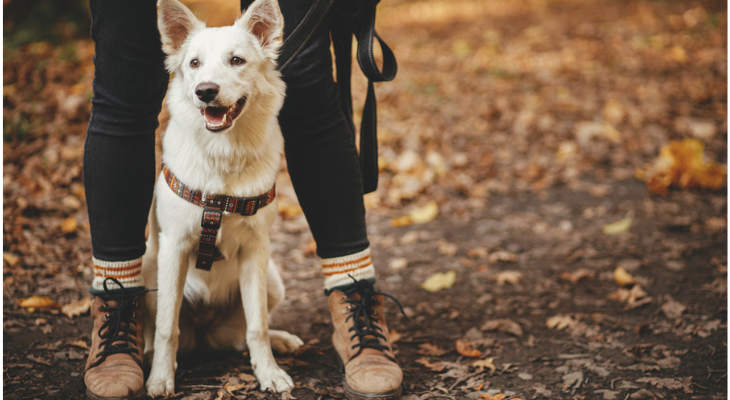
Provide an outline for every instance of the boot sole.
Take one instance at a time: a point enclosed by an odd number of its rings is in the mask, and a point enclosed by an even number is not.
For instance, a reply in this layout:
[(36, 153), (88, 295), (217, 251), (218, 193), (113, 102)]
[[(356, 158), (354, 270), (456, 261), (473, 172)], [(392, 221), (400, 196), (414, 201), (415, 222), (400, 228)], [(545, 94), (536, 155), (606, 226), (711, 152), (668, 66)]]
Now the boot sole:
[[(383, 393), (377, 394), (360, 392), (351, 388), (347, 383), (346, 378), (343, 378), (343, 383), (346, 395), (349, 400), (393, 400), (400, 397), (402, 391), (400, 387), (394, 391), (387, 393)], [(343, 361), (336, 352), (335, 355), (335, 362), (341, 373), (345, 374), (345, 367)]]
[(108, 397), (101, 397), (94, 394), (88, 389), (86, 390), (86, 394), (89, 399), (94, 400), (138, 400), (142, 399), (146, 397), (146, 389), (143, 389), (139, 392), (130, 396), (124, 397), (116, 397), (112, 398)]

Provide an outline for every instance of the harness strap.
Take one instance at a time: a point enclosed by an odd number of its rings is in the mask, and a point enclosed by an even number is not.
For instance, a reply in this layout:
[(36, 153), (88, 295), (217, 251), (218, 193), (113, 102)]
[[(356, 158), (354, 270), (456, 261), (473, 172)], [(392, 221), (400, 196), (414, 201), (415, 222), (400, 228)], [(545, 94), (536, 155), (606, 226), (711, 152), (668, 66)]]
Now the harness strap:
[(192, 189), (180, 181), (165, 164), (162, 164), (162, 172), (169, 187), (179, 197), (195, 205), (204, 207), (201, 223), (201, 233), (196, 264), (196, 268), (208, 271), (211, 269), (213, 262), (222, 260), (224, 257), (215, 245), (216, 238), (221, 225), (223, 212), (237, 213), (243, 216), (255, 215), (259, 209), (273, 202), (275, 198), (275, 185), (269, 192), (253, 197), (238, 197), (215, 194), (204, 194), (199, 190)]
[[(339, 0), (336, 17), (331, 17), (331, 34), (335, 56), (336, 74), (342, 109), (354, 135), (356, 131), (352, 119), (353, 111), (351, 89), (351, 55), (353, 34), (357, 39), (357, 60), (363, 73), (368, 79), (368, 90), (363, 110), (360, 131), (360, 161), (364, 193), (376, 191), (378, 182), (377, 115), (377, 107), (373, 82), (389, 81), (395, 78), (397, 71), (397, 64), (393, 52), (375, 31), (375, 16), (378, 0)], [(307, 43), (329, 11), (335, 0), (316, 0), (303, 20), (283, 44), (279, 58), (279, 71), (284, 70)], [(383, 69), (379, 69), (373, 53), (374, 39), (378, 39), (383, 55)]]

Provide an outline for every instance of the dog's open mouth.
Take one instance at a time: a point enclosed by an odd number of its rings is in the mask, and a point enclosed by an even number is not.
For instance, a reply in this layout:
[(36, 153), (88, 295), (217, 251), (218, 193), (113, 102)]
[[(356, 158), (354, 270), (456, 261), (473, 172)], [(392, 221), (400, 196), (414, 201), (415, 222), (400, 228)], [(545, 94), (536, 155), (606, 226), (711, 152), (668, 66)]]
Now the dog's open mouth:
[(213, 107), (211, 106), (201, 109), (201, 113), (204, 117), (207, 129), (212, 132), (218, 132), (231, 127), (234, 119), (239, 116), (246, 102), (246, 97), (242, 97), (233, 106), (227, 107)]

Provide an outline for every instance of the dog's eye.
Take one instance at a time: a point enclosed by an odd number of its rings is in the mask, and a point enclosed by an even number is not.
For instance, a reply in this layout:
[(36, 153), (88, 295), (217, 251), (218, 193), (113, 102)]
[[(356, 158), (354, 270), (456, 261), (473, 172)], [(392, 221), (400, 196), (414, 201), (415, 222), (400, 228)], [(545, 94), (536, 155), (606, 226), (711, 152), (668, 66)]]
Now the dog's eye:
[(241, 65), (245, 63), (245, 61), (244, 59), (240, 57), (234, 56), (231, 60), (231, 65)]
[(190, 62), (190, 66), (193, 68), (195, 68), (199, 67), (200, 63), (198, 59), (192, 59)]

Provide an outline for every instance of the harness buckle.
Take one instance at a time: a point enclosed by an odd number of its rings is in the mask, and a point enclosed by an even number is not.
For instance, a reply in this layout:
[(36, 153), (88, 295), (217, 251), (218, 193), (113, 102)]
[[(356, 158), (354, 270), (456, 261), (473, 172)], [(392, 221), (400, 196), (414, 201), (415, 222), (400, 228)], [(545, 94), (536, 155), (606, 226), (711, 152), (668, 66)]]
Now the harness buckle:
[(255, 199), (246, 199), (245, 201), (245, 205), (242, 214), (243, 215), (251, 216), (256, 214), (259, 207), (259, 199), (253, 198)]

